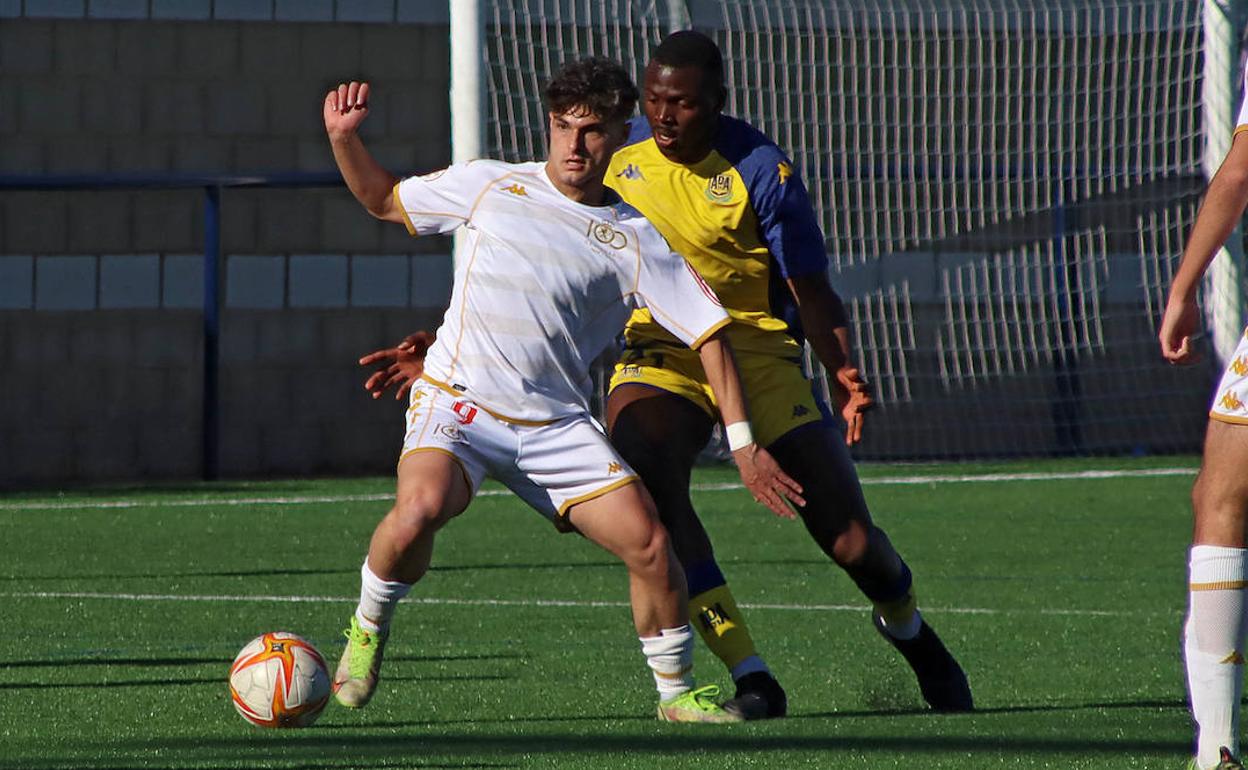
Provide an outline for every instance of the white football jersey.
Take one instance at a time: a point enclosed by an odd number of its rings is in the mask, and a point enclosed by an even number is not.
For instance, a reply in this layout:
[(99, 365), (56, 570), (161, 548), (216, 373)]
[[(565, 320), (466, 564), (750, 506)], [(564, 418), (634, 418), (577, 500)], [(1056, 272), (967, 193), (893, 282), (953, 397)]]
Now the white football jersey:
[(456, 391), (504, 419), (522, 423), (545, 422), (588, 411), (593, 360), (616, 338), (634, 308), (649, 307), (656, 320), (682, 341), (695, 347), (729, 321), (713, 292), (638, 211), (623, 203), (589, 207), (566, 198), (549, 180), (542, 162), (512, 164), (482, 159), (398, 182), (393, 192), (412, 235), (449, 232), (463, 225), (469, 233), (467, 250), (456, 268), (450, 303), (425, 361), (425, 378)]

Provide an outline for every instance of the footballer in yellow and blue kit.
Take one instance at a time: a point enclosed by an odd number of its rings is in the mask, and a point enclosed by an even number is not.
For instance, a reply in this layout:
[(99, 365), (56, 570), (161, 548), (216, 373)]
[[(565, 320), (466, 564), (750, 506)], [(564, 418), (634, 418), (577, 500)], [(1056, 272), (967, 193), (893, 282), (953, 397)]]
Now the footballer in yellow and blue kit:
[[(764, 134), (741, 120), (720, 114), (711, 152), (701, 161), (686, 166), (663, 156), (644, 117), (631, 120), (628, 140), (613, 156), (605, 181), (629, 204), (641, 212), (712, 288), (733, 321), (726, 331), (736, 355), (756, 437), (763, 447), (797, 427), (829, 416), (826, 406), (814, 394), (802, 366), (803, 339), (797, 305), (785, 280), (827, 271), (823, 236), (806, 190), (790, 159)], [(718, 420), (718, 409), (697, 355), (657, 324), (645, 308), (634, 311), (624, 331), (624, 347), (611, 379), (611, 388), (626, 384), (640, 384), (662, 389), (690, 400)]]

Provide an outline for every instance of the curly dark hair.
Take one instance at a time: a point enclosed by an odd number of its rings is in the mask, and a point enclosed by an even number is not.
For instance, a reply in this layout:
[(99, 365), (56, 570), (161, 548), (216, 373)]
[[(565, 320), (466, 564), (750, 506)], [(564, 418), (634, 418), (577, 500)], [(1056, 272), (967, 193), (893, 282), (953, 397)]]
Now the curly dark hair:
[(638, 91), (625, 69), (616, 61), (603, 57), (590, 57), (565, 64), (547, 84), (544, 93), (547, 108), (551, 113), (562, 114), (580, 108), (609, 122), (626, 120), (633, 115), (638, 98)]

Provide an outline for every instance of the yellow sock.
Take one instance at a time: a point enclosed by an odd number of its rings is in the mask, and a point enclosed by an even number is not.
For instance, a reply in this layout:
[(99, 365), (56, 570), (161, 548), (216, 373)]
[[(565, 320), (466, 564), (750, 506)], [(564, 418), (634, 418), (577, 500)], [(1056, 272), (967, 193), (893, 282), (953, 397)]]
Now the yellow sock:
[(730, 590), (725, 583), (690, 598), (689, 607), (691, 622), (712, 652), (731, 670), (746, 659), (757, 654), (750, 632)]

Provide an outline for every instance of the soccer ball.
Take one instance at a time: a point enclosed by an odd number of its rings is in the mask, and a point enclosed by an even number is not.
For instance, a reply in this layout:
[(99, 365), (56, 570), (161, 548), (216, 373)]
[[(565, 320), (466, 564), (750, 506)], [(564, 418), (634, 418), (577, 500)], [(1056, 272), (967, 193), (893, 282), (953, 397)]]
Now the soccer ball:
[(330, 677), (324, 658), (312, 644), (292, 633), (279, 631), (264, 634), (248, 642), (237, 655), (230, 669), (229, 684), (233, 706), (245, 720), (258, 726), (284, 728), (305, 727), (314, 723), (326, 705), (331, 693)]

